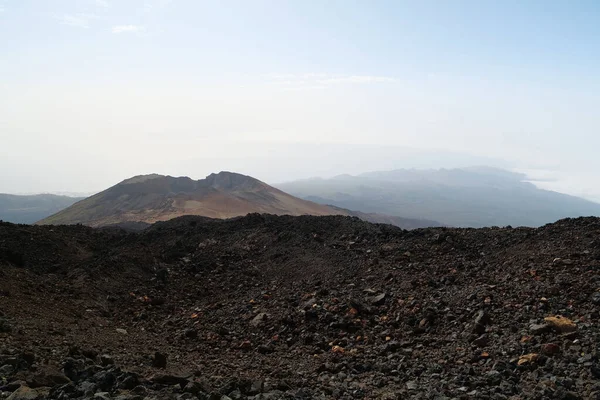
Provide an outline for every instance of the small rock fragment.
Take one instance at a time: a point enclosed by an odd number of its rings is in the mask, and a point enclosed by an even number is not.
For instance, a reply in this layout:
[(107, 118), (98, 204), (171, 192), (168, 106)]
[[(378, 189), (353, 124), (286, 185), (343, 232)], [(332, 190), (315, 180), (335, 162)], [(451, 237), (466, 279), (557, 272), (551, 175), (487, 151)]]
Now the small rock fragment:
[(332, 352), (335, 353), (341, 354), (345, 353), (345, 349), (343, 347), (336, 345), (332, 347)]
[(0, 317), (0, 333), (10, 333), (12, 329), (12, 328), (9, 322), (4, 318)]
[(474, 332), (480, 335), (485, 333), (486, 329), (486, 326), (489, 324), (491, 320), (489, 316), (485, 311), (481, 310), (480, 310), (477, 315), (474, 322)]
[(35, 390), (25, 386), (21, 386), (21, 387), (11, 394), (7, 399), (8, 400), (34, 400), (40, 398), (40, 394)]
[(384, 293), (374, 296), (367, 297), (367, 301), (371, 304), (375, 306), (383, 305), (385, 302), (386, 295), (387, 294)]
[(573, 321), (565, 317), (558, 315), (554, 316), (545, 317), (544, 321), (548, 323), (553, 329), (560, 333), (567, 333), (576, 331), (577, 327)]
[(479, 347), (485, 347), (487, 346), (489, 342), (489, 338), (487, 334), (483, 334), (473, 341), (473, 343)]
[(186, 329), (185, 333), (185, 337), (193, 339), (193, 338), (197, 338), (198, 334), (197, 330), (192, 328), (188, 329)]
[(529, 327), (530, 332), (535, 335), (544, 334), (542, 333), (548, 332), (551, 328), (550, 324), (544, 323), (542, 324), (531, 324)]
[(541, 352), (546, 355), (552, 355), (557, 353), (561, 350), (560, 349), (559, 345), (554, 343), (546, 343), (548, 344), (543, 344), (541, 347)]
[(171, 375), (156, 375), (150, 379), (151, 382), (159, 384), (164, 385), (172, 386), (179, 385), (183, 388), (186, 387), (189, 381), (188, 381), (187, 377)]
[(102, 366), (107, 366), (115, 364), (113, 358), (109, 355), (105, 354), (100, 357), (100, 362)]
[(21, 359), (23, 360), (30, 366), (34, 364), (36, 360), (36, 357), (34, 353), (30, 352), (25, 352), (21, 354)]
[(517, 364), (518, 366), (529, 364), (536, 362), (539, 358), (539, 354), (534, 353), (530, 353), (530, 354), (523, 355), (519, 357)]
[(167, 364), (167, 356), (159, 352), (155, 352), (155, 354), (153, 360), (153, 367), (158, 368), (166, 368)]
[(258, 314), (251, 320), (250, 325), (256, 327), (257, 327), (263, 324), (268, 318), (268, 314), (263, 312), (262, 312)]

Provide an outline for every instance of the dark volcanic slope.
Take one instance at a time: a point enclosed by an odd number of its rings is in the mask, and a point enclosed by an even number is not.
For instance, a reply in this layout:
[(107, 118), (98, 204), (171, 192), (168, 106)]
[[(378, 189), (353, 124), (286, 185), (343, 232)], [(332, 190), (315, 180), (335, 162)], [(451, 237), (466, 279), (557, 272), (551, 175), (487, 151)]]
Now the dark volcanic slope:
[[(598, 399), (600, 370), (598, 357), (600, 288), (600, 220), (594, 218), (566, 220), (537, 229), (432, 229), (408, 231), (346, 217), (282, 217), (253, 215), (229, 221), (184, 217), (155, 225), (138, 234), (112, 229), (97, 230), (80, 226), (22, 226), (0, 223), (0, 379), (25, 381), (28, 386), (53, 386), (50, 398), (78, 398), (100, 390), (123, 400), (148, 393), (159, 398), (288, 398), (451, 399), (455, 398), (520, 399)], [(167, 356), (166, 370), (152, 367), (155, 351)], [(558, 315), (561, 326), (551, 326), (544, 318)], [(15, 391), (17, 384), (0, 389)]]

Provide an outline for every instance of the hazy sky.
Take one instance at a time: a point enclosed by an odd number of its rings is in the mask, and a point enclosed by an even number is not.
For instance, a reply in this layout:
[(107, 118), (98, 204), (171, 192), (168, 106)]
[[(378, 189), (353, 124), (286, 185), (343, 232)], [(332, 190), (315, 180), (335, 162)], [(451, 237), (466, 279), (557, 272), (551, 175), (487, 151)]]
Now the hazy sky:
[(0, 192), (98, 191), (132, 175), (154, 172), (199, 178), (218, 170), (236, 170), (269, 182), (400, 167), (457, 166), (486, 163), (528, 172), (532, 177), (548, 180), (540, 185), (600, 201), (600, 4), (596, 1), (328, 1), (72, 0), (0, 0)]

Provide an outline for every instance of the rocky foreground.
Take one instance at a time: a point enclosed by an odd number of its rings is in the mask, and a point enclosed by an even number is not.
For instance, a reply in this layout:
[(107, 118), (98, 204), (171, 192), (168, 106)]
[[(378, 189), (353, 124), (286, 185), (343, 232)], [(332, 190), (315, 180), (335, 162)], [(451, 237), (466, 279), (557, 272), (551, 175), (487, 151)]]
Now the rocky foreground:
[(138, 234), (116, 229), (99, 230), (80, 226), (29, 226), (0, 223), (0, 398), (21, 399), (370, 399), (600, 399), (600, 325), (600, 219), (592, 218), (565, 220), (541, 228), (431, 229), (404, 231), (387, 225), (375, 225), (347, 217), (283, 217), (251, 215), (238, 219), (221, 221), (189, 216), (157, 224)]

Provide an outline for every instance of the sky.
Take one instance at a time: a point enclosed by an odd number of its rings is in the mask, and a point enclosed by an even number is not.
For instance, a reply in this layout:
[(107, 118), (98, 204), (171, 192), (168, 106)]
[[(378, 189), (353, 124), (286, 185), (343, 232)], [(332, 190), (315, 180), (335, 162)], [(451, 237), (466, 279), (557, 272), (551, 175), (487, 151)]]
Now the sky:
[(244, 173), (270, 183), (302, 178), (408, 167), (455, 167), (484, 164), (526, 172), (539, 186), (600, 201), (600, 112), (600, 4), (596, 1), (461, 1), (243, 0), (237, 1), (163, 0), (0, 0), (0, 193), (96, 192), (134, 175), (152, 173), (200, 178), (222, 169)]

